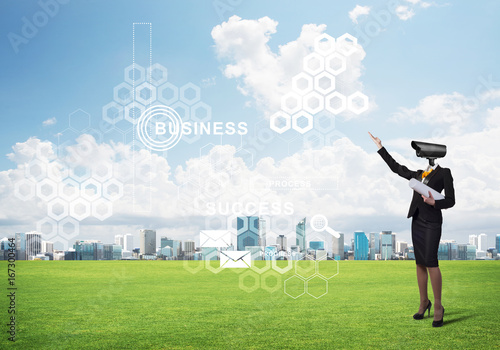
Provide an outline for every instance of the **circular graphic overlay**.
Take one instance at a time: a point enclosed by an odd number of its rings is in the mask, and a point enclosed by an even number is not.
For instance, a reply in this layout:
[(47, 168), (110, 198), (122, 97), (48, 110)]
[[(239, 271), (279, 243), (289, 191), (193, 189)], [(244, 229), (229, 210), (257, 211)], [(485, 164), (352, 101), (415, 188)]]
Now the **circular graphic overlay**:
[(323, 215), (318, 214), (318, 215), (313, 216), (310, 223), (312, 229), (317, 232), (321, 232), (325, 230), (328, 225), (328, 221), (326, 217)]
[(145, 110), (142, 114), (137, 124), (137, 133), (140, 140), (143, 144), (152, 150), (157, 151), (165, 151), (171, 149), (179, 142), (182, 137), (182, 120), (176, 111), (168, 106), (160, 105), (155, 105)]

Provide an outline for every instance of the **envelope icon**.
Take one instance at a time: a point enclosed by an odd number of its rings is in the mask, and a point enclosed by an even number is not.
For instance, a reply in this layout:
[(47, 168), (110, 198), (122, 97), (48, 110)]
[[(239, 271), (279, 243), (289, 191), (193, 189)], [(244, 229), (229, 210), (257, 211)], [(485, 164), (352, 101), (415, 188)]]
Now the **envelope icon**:
[(227, 247), (231, 245), (231, 232), (226, 230), (200, 230), (200, 247)]
[(251, 262), (251, 251), (220, 251), (220, 268), (250, 268)]

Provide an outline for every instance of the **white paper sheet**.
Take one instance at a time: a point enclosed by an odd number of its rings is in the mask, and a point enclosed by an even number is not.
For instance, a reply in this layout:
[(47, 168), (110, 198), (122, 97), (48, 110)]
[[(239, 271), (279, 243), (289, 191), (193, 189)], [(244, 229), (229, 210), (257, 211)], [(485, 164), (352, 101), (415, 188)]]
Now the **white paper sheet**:
[(429, 193), (428, 192), (430, 191), (435, 200), (440, 200), (446, 198), (442, 194), (438, 192), (426, 185), (414, 178), (412, 178), (409, 182), (409, 186), (414, 190), (419, 193), (427, 197), (429, 197)]

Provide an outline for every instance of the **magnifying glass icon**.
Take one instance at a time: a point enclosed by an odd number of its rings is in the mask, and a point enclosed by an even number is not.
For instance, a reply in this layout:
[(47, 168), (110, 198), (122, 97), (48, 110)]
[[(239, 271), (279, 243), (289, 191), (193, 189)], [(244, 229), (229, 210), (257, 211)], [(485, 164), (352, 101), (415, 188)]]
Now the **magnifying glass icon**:
[(312, 229), (317, 232), (321, 232), (325, 231), (327, 232), (336, 238), (340, 238), (340, 234), (328, 226), (328, 221), (327, 219), (324, 215), (318, 214), (314, 216), (313, 216), (310, 223)]

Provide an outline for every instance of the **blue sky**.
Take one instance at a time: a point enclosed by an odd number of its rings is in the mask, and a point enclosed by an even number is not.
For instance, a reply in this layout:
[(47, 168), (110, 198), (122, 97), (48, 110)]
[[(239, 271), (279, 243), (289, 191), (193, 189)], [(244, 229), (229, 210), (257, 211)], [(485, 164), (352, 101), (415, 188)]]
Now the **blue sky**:
[[(68, 115), (79, 108), (91, 114), (93, 127), (98, 128), (103, 106), (113, 100), (113, 87), (123, 82), (123, 70), (132, 63), (132, 22), (152, 22), (153, 63), (158, 63), (168, 68), (168, 81), (178, 86), (191, 82), (201, 87), (201, 99), (212, 107), (212, 121), (247, 121), (251, 135), (273, 111), (257, 104), (252, 88), (245, 97), (237, 87), (247, 88), (244, 77), (231, 78), (223, 72), (229, 64), (239, 64), (237, 55), (221, 57), (220, 45), (215, 42), (212, 30), (235, 14), (243, 21), (256, 21), (266, 16), (278, 23), (275, 32), (269, 34), (268, 48), (279, 57), (280, 47), (297, 40), (306, 24), (327, 25), (321, 31), (337, 38), (346, 32), (358, 37), (365, 54), (358, 66), (362, 73), (355, 82), (370, 99), (371, 109), (357, 118), (336, 117), (336, 128), (351, 142), (350, 146), (363, 156), (375, 156), (376, 149), (366, 134), (371, 131), (413, 167), (425, 166), (425, 161), (417, 159), (411, 152), (408, 141), (415, 139), (442, 141), (452, 146), (462, 145), (466, 139), (482, 140), (498, 126), (497, 98), (481, 98), (476, 92), (482, 78), (500, 82), (498, 67), (500, 55), (498, 46), (500, 31), (497, 15), (500, 5), (497, 1), (483, 1), (479, 3), (444, 1), (427, 2), (401, 0), (399, 14), (392, 12), (387, 23), (380, 24), (379, 15), (389, 12), (390, 1), (304, 1), (291, 3), (286, 1), (236, 1), (220, 16), (215, 7), (228, 1), (73, 1), (50, 8), (57, 13), (16, 51), (9, 39), (9, 33), (21, 34), (24, 18), (31, 22), (42, 9), (40, 3), (54, 4), (50, 1), (3, 2), (0, 6), (1, 64), (0, 102), (3, 107), (0, 152), (7, 156), (16, 143), (24, 143), (31, 137), (57, 143), (56, 135), (68, 128)], [(246, 138), (206, 136), (192, 144), (181, 143), (166, 155), (172, 181), (178, 185), (182, 180), (173, 180), (176, 166), (186, 171), (189, 161), (200, 157), (200, 148), (207, 143), (238, 146)], [(489, 218), (478, 228), (462, 223), (450, 227), (449, 239), (466, 240), (467, 234), (487, 232), (493, 244), (493, 234), (499, 233), (499, 219), (493, 215), (498, 206), (493, 199), (476, 205)], [(271, 157), (275, 164), (300, 154), (305, 148), (299, 143), (282, 140), (293, 133), (298, 140), (303, 136), (292, 131), (274, 139), (269, 146), (255, 154), (254, 165), (247, 165), (250, 172), (263, 157)], [(380, 216), (376, 198), (370, 198), (358, 226), (355, 220), (330, 215), (348, 233), (360, 228), (368, 232), (383, 230), (382, 224), (373, 224)], [(489, 152), (475, 164), (478, 168), (469, 180), (458, 170), (465, 185), (489, 192), (499, 184), (480, 169), (496, 160)], [(466, 116), (455, 120), (434, 115), (430, 112), (475, 98), (480, 100), (480, 106), (464, 112)], [(386, 208), (382, 216), (388, 220), (388, 225), (408, 239), (408, 224), (399, 211)], [(441, 163), (449, 167), (478, 160), (472, 155), (466, 160), (450, 153)], [(165, 231), (187, 236), (195, 228), (165, 223)], [(4, 229), (8, 231), (16, 227), (30, 227), (26, 221), (3, 218)], [(0, 171), (6, 172), (19, 166), (5, 156), (0, 158)], [(410, 196), (403, 183), (396, 182), (393, 186), (402, 192), (400, 200), (406, 207)], [(369, 9), (368, 13), (353, 20), (348, 14), (358, 5)], [(372, 177), (371, 162), (369, 167), (354, 167), (362, 184), (362, 173)], [(450, 215), (450, 220), (470, 212), (471, 202)], [(345, 201), (353, 184), (332, 194)], [(345, 169), (362, 159), (349, 159), (338, 166)], [(362, 38), (378, 24), (380, 31)], [(377, 171), (389, 171), (373, 160)], [(57, 122), (46, 127), (42, 123), (52, 118)], [(98, 225), (116, 225), (112, 218)], [(123, 225), (122, 230), (134, 230), (134, 227)], [(316, 151), (329, 151), (317, 146)], [(493, 147), (499, 142), (492, 138)]]

